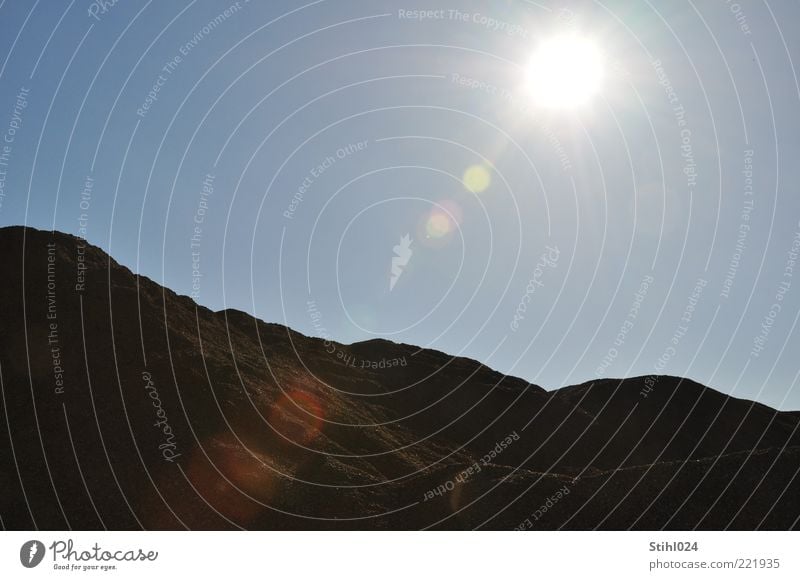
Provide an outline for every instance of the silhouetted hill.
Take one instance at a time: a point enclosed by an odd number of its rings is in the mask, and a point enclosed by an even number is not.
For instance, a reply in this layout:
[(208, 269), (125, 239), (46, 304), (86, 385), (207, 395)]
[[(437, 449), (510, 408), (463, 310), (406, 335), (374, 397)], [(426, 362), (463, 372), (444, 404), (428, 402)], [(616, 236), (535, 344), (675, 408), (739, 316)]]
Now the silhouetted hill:
[(0, 229), (4, 278), (0, 315), (0, 404), (0, 516), (5, 529), (259, 528), (264, 529), (568, 528), (781, 529), (797, 527), (800, 514), (800, 415), (730, 397), (688, 380), (666, 376), (597, 381), (550, 391), (492, 370), (475, 361), (380, 339), (349, 345), (325, 342), (233, 310), (213, 312), (121, 266), (102, 251), (68, 235), (15, 227)]

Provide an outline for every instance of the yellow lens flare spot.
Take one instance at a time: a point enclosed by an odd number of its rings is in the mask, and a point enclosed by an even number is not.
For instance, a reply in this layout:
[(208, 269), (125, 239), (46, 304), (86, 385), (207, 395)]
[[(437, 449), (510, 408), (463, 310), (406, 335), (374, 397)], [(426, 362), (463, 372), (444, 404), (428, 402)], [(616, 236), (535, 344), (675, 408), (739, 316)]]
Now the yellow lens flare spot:
[(491, 171), (484, 165), (477, 164), (479, 165), (473, 165), (466, 169), (463, 175), (462, 181), (466, 189), (473, 193), (482, 193), (491, 185)]

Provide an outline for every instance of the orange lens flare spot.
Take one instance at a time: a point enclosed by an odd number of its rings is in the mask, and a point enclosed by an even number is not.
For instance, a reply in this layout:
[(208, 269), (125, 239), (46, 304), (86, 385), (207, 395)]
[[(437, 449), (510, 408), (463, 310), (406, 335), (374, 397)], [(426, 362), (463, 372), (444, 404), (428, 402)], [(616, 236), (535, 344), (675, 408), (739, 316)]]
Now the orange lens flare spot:
[(450, 218), (446, 213), (439, 211), (433, 211), (429, 217), (426, 226), (426, 232), (429, 237), (438, 238), (442, 238), (451, 232), (452, 228), (452, 223)]
[(289, 440), (299, 444), (304, 445), (314, 440), (322, 430), (324, 417), (324, 410), (318, 398), (314, 395), (305, 391), (294, 390), (283, 394), (271, 408), (268, 419), (271, 426)]
[(187, 468), (187, 476), (193, 487), (203, 500), (222, 516), (240, 525), (249, 523), (264, 509), (258, 502), (268, 503), (276, 492), (277, 477), (270, 469), (262, 458), (244, 447), (231, 435), (221, 435), (203, 442), (203, 449), (195, 449)]

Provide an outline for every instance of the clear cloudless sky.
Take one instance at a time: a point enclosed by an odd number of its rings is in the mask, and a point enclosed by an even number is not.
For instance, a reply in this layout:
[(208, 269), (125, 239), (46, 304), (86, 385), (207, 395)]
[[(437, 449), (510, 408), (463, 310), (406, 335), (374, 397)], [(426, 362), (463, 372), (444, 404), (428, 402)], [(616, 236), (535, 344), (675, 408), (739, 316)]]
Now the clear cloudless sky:
[[(795, 62), (800, 54), (800, 3), (784, 1), (577, 2), (377, 0), (114, 2), (6, 0), (0, 3), (0, 134), (6, 142), (0, 225), (22, 224), (84, 235), (123, 264), (213, 309), (236, 308), (309, 334), (349, 342), (381, 337), (478, 359), (491, 367), (551, 388), (597, 378), (660, 373), (687, 376), (725, 392), (784, 409), (800, 409), (798, 315), (800, 311), (800, 266), (792, 266), (800, 229), (800, 93)], [(542, 108), (526, 92), (526, 66), (540, 41), (565, 32), (589, 40), (602, 51), (605, 74), (598, 94), (578, 109)]]

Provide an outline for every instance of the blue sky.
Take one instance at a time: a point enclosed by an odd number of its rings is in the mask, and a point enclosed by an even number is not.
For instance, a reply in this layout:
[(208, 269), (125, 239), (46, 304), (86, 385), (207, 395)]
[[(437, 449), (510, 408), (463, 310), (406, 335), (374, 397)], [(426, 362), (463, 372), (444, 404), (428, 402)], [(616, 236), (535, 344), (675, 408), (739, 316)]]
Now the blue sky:
[[(799, 92), (794, 62), (800, 50), (792, 31), (800, 20), (800, 7), (791, 2), (458, 2), (458, 15), (442, 2), (330, 1), (302, 2), (119, 2), (115, 3), (5, 1), (0, 6), (0, 130), (9, 139), (0, 208), (0, 225), (23, 224), (79, 234), (82, 214), (87, 238), (129, 267), (214, 309), (236, 308), (312, 335), (323, 333), (345, 342), (381, 337), (464, 355), (549, 388), (609, 376), (663, 373), (687, 376), (726, 392), (785, 409), (800, 409), (797, 373), (800, 268), (792, 265), (800, 231)], [(541, 109), (523, 90), (526, 66), (538, 42), (566, 29), (591, 40), (601, 49), (607, 70), (599, 93), (580, 110)], [(480, 188), (463, 175), (475, 165)], [(92, 195), (81, 197), (88, 177)], [(422, 21), (414, 10), (432, 11)]]

